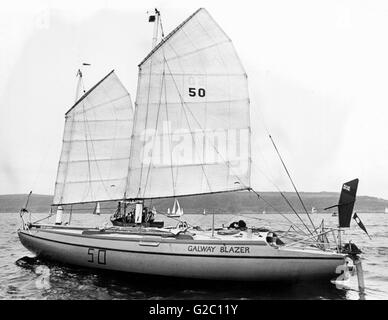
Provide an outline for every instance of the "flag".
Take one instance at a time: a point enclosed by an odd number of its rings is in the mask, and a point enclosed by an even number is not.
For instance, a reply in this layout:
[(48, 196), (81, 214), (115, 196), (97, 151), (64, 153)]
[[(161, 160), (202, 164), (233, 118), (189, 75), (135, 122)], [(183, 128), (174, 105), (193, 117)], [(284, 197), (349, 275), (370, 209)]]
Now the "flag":
[(156, 16), (154, 15), (150, 15), (149, 18), (149, 22), (155, 22), (156, 18)]
[(358, 216), (357, 213), (354, 213), (353, 218), (357, 223), (362, 230), (367, 234), (370, 239), (371, 239), (371, 238), (368, 233), (364, 225)]

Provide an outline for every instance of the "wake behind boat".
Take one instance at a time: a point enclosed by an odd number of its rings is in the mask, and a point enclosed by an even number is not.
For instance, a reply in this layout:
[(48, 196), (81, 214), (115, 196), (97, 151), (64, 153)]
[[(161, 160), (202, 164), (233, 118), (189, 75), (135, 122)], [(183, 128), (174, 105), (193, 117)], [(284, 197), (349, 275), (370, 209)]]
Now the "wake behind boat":
[[(212, 228), (206, 228), (181, 221), (169, 227), (155, 221), (155, 215), (168, 213), (152, 208), (154, 199), (204, 195), (225, 192), (250, 192), (260, 200), (264, 200), (251, 186), (251, 138), (250, 105), (247, 75), (230, 39), (205, 9), (199, 9), (157, 44), (158, 32), (161, 28), (160, 12), (156, 10), (150, 21), (155, 24), (152, 50), (139, 65), (139, 72), (136, 108), (132, 108), (131, 97), (113, 71), (80, 97), (66, 114), (63, 144), (55, 187), (53, 206), (69, 212), (69, 222), (63, 223), (63, 214), (57, 216), (55, 225), (25, 221), (26, 206), (20, 213), (24, 223), (18, 234), (23, 245), (39, 256), (65, 263), (86, 267), (156, 275), (210, 279), (239, 280), (291, 280), (323, 277), (332, 278), (349, 269), (351, 259), (357, 261), (356, 246), (346, 246), (340, 235), (349, 226), (358, 184), (358, 179), (344, 183), (339, 204), (339, 228), (316, 227), (306, 211), (311, 227), (293, 210), (304, 226), (292, 224), (287, 232), (276, 233), (261, 226), (247, 226), (242, 220), (231, 224), (228, 228), (216, 226), (214, 209), (212, 213)], [(117, 201), (119, 206), (111, 218), (113, 226), (79, 227), (71, 225), (72, 206)], [(174, 215), (182, 218), (183, 211), (176, 200)], [(337, 239), (331, 244), (328, 239), (330, 233)], [(79, 71), (79, 84), (83, 78)]]

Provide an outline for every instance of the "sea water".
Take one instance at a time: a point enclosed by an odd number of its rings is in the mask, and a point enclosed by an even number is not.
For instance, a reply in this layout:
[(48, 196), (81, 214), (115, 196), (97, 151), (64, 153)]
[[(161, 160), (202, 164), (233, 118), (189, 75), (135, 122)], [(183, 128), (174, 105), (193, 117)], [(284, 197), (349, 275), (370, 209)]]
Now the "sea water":
[[(345, 234), (344, 239), (350, 239), (363, 251), (362, 258), (366, 288), (365, 295), (359, 295), (356, 275), (349, 279), (344, 286), (336, 286), (329, 281), (320, 283), (306, 281), (294, 283), (256, 283), (220, 282), (215, 285), (210, 281), (204, 281), (144, 276), (65, 266), (36, 259), (19, 241), (17, 234), (21, 221), (18, 213), (0, 213), (0, 299), (361, 299), (388, 299), (388, 214), (358, 213), (373, 240), (370, 240), (366, 235), (353, 221), (350, 229)], [(275, 214), (242, 214), (238, 216), (227, 214), (216, 214), (215, 219), (215, 227), (227, 226), (232, 222), (242, 219), (250, 226), (262, 227), (267, 226), (280, 230), (287, 230), (289, 224), (282, 216)], [(74, 225), (102, 226), (109, 223), (109, 215), (73, 214), (72, 221)], [(186, 214), (181, 218), (190, 224), (211, 227), (212, 223), (212, 214)], [(335, 226), (339, 218), (326, 214), (315, 214), (311, 216), (317, 226), (324, 217), (326, 226)], [(157, 215), (157, 220), (164, 220), (167, 225), (176, 225), (177, 221)], [(46, 214), (33, 214), (33, 220), (43, 218)], [(295, 216), (287, 214), (287, 218), (297, 221)], [(54, 216), (50, 222), (54, 222)]]

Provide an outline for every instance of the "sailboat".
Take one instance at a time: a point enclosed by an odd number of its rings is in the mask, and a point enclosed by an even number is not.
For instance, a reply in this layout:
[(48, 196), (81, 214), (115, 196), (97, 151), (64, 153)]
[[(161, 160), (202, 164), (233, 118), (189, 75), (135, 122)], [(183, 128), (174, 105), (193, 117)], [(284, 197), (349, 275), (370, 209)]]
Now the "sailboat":
[(100, 215), (100, 206), (99, 202), (97, 202), (95, 208), (93, 212), (93, 214), (98, 215)]
[(384, 213), (387, 214), (388, 214), (388, 207), (385, 207), (385, 209)]
[(316, 214), (317, 213), (317, 209), (314, 207), (312, 207), (311, 212), (311, 214)]
[(182, 216), (184, 212), (180, 205), (178, 200), (176, 198), (174, 201), (173, 207), (171, 213), (169, 208), (168, 207), (168, 212), (167, 217), (180, 217)]
[[(344, 252), (341, 239), (331, 247), (322, 247), (318, 241), (318, 234), (333, 233), (333, 229), (301, 229), (299, 239), (287, 238), (287, 234), (278, 234), (270, 230), (246, 225), (243, 220), (233, 224), (228, 228), (216, 228), (214, 211), (212, 228), (199, 228), (182, 221), (170, 227), (153, 227), (143, 224), (155, 210), (148, 209), (154, 199), (206, 195), (231, 192), (251, 192), (259, 196), (250, 184), (251, 162), (251, 142), (250, 101), (248, 91), (248, 77), (231, 40), (207, 11), (201, 7), (169, 34), (156, 43), (161, 24), (160, 12), (156, 10), (153, 18), (154, 28), (153, 48), (139, 65), (138, 84), (135, 108), (132, 108), (131, 97), (113, 70), (79, 98), (66, 114), (63, 144), (55, 186), (53, 206), (71, 208), (75, 205), (116, 201), (121, 209), (128, 204), (132, 205), (133, 223), (121, 226), (74, 226), (57, 219), (57, 224), (26, 221), (24, 214), (28, 208), (21, 209), (22, 225), (18, 232), (21, 243), (39, 257), (78, 266), (117, 271), (177, 277), (228, 280), (282, 280), (334, 278), (339, 267), (348, 268), (349, 252)], [(352, 212), (357, 186), (350, 184), (349, 192), (354, 199), (338, 209)], [(219, 147), (222, 141), (225, 148)]]

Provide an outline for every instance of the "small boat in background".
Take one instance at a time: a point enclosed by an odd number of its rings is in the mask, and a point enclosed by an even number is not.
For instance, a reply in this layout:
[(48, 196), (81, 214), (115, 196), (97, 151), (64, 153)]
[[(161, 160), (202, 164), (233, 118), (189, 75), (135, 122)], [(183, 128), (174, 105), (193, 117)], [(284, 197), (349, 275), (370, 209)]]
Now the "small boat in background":
[(113, 226), (126, 227), (140, 227), (164, 228), (164, 221), (155, 221), (156, 211), (154, 206), (151, 211), (146, 207), (141, 208), (135, 204), (130, 202), (124, 201), (120, 201), (117, 208), (115, 213), (109, 218)]
[(312, 207), (311, 212), (312, 214), (316, 214), (317, 213), (317, 209), (314, 207)]
[(100, 215), (100, 206), (99, 202), (97, 202), (95, 208), (93, 212), (94, 215)]
[(204, 208), (203, 213), (203, 215), (206, 215), (206, 210)]
[(388, 214), (388, 207), (386, 207), (384, 213), (387, 214)]
[(182, 208), (181, 208), (179, 203), (177, 199), (175, 199), (172, 210), (171, 212), (169, 208), (168, 207), (167, 216), (168, 217), (181, 217), (183, 214), (184, 213)]
[(338, 213), (337, 212), (333, 212), (332, 215), (332, 217), (337, 217), (338, 215)]

